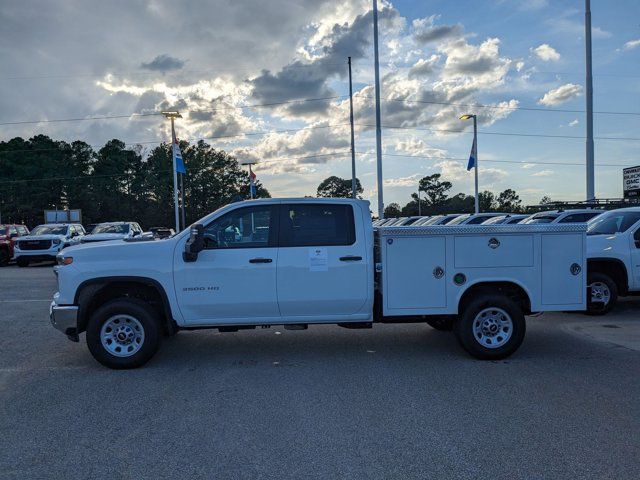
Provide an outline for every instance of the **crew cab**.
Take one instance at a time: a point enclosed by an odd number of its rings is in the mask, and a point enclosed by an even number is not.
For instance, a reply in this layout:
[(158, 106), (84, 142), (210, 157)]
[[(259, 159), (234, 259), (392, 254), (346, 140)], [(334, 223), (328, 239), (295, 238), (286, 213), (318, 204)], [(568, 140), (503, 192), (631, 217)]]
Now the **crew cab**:
[(51, 261), (55, 261), (57, 254), (65, 247), (78, 244), (85, 233), (83, 226), (79, 224), (44, 224), (36, 227), (26, 236), (22, 237), (15, 243), (14, 252), (16, 263), (21, 267), (27, 267), (31, 262)]
[(135, 368), (145, 363), (156, 353), (161, 335), (183, 330), (217, 328), (221, 333), (283, 324), (285, 329), (302, 330), (313, 324), (334, 324), (349, 328), (369, 328), (377, 322), (426, 322), (441, 330), (453, 329), (462, 347), (479, 359), (502, 359), (517, 350), (525, 335), (525, 314), (554, 310), (584, 310), (586, 304), (585, 225), (379, 227), (374, 233), (368, 202), (361, 199), (259, 199), (227, 205), (164, 241), (132, 241), (85, 244), (67, 249), (58, 256), (58, 290), (50, 305), (51, 324), (76, 342), (83, 331), (90, 351), (96, 360), (111, 368)]
[(4, 225), (0, 225), (0, 267), (8, 265), (9, 261), (14, 257), (14, 249), (15, 243), (18, 237), (29, 235), (29, 229), (24, 225), (6, 224)]
[(84, 236), (81, 241), (82, 243), (101, 242), (115, 240), (122, 240), (139, 236), (143, 233), (142, 229), (137, 222), (107, 222), (96, 225), (90, 234)]
[(616, 303), (619, 296), (633, 295), (640, 293), (640, 206), (609, 211), (593, 219), (589, 224), (587, 232), (587, 250), (589, 298), (587, 312), (596, 315), (606, 314)]

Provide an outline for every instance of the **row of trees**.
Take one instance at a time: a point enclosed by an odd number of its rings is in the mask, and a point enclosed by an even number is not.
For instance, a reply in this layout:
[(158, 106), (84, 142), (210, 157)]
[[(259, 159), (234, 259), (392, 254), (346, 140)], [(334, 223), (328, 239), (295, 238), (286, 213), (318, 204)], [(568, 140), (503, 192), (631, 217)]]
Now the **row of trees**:
[[(32, 226), (43, 222), (43, 211), (47, 209), (82, 209), (84, 224), (118, 220), (131, 220), (140, 222), (145, 227), (160, 225), (173, 226), (173, 191), (171, 146), (164, 143), (146, 152), (141, 146), (127, 147), (124, 142), (116, 139), (110, 141), (97, 151), (85, 142), (77, 141), (70, 143), (54, 140), (42, 134), (27, 140), (16, 138), (0, 144), (0, 211), (3, 222), (22, 223)], [(182, 140), (180, 146), (188, 171), (184, 178), (185, 202), (187, 222), (193, 221), (226, 204), (249, 196), (249, 179), (234, 157), (201, 141), (192, 145)], [(257, 181), (257, 196), (268, 197), (269, 192)]]
[[(427, 215), (433, 215), (445, 213), (472, 213), (475, 208), (475, 200), (474, 196), (459, 193), (449, 197), (449, 192), (454, 185), (450, 182), (442, 179), (440, 173), (423, 177), (419, 182), (420, 199), (417, 193), (413, 193), (410, 200), (406, 205), (402, 206), (397, 203), (391, 203), (385, 209), (385, 217), (413, 216), (418, 214)], [(525, 211), (518, 193), (511, 189), (506, 189), (498, 194), (488, 191), (479, 192), (479, 203), (480, 211), (485, 212), (497, 211), (511, 213), (516, 213)], [(317, 188), (317, 197), (352, 197), (351, 179), (343, 179), (335, 176), (331, 176), (323, 181)], [(359, 197), (363, 192), (360, 182), (356, 179), (356, 193)], [(544, 197), (540, 203), (547, 203), (551, 201), (548, 197)]]

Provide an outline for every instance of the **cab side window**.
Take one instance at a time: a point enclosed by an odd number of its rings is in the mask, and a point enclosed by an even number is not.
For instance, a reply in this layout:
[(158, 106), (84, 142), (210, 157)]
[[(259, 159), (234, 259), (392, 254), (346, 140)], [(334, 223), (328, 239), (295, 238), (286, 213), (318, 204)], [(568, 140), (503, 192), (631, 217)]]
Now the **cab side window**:
[(280, 235), (280, 246), (287, 247), (320, 246), (345, 246), (355, 244), (355, 225), (352, 205), (328, 204), (286, 204), (281, 206)]
[(274, 226), (274, 222), (277, 218), (275, 206), (256, 206), (236, 209), (216, 219), (205, 227), (204, 233), (205, 249), (259, 248), (277, 246), (275, 235), (277, 230)]

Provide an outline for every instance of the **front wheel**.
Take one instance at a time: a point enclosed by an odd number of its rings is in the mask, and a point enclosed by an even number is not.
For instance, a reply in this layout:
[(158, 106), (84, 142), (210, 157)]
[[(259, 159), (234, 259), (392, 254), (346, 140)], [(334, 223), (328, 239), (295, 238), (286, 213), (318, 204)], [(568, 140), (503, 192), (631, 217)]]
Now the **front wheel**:
[(27, 258), (23, 257), (18, 257), (20, 258), (17, 258), (16, 262), (19, 267), (28, 267), (29, 263), (29, 261)]
[(10, 258), (8, 250), (3, 248), (4, 249), (0, 249), (0, 267), (3, 267), (8, 265)]
[(588, 290), (587, 314), (596, 316), (608, 313), (613, 307), (617, 301), (618, 295), (618, 290), (615, 282), (607, 275), (602, 273), (595, 272), (588, 274), (588, 280), (587, 278)]
[(516, 351), (523, 341), (526, 329), (526, 324), (524, 314), (520, 306), (509, 297), (494, 295), (488, 295), (470, 302), (461, 313), (454, 329), (457, 339), (465, 350), (476, 358), (486, 360), (496, 360), (506, 358)]
[(141, 300), (128, 298), (129, 299), (117, 299), (109, 302), (100, 307), (91, 317), (87, 327), (86, 338), (87, 345), (93, 357), (102, 364), (113, 369), (128, 369), (140, 367), (150, 360), (157, 350), (159, 345), (161, 334), (158, 316), (152, 307)]

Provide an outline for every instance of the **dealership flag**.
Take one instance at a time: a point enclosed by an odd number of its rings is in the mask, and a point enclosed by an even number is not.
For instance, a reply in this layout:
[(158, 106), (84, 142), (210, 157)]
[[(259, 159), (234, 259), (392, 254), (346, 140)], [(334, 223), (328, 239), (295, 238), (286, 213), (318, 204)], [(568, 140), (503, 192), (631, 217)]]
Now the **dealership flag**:
[(254, 172), (252, 171), (251, 171), (249, 176), (250, 178), (250, 194), (252, 198), (256, 196), (256, 188), (255, 184), (256, 176)]
[(184, 163), (178, 143), (176, 138), (173, 144), (173, 155), (175, 163), (176, 172), (186, 174), (186, 171)]
[(469, 171), (476, 166), (477, 158), (477, 148), (476, 139), (474, 138), (470, 155), (467, 168), (467, 171)]

